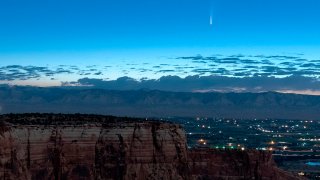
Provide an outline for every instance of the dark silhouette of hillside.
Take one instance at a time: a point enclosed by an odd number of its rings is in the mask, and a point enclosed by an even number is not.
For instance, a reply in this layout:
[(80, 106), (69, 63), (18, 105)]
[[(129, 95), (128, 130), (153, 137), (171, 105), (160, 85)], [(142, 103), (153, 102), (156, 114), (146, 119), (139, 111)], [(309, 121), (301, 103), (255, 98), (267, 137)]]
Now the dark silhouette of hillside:
[(257, 118), (310, 119), (320, 119), (320, 96), (274, 93), (276, 92), (256, 93), (200, 93), (178, 92), (168, 92), (153, 90), (116, 91), (97, 89), (74, 89), (52, 88), (20, 87), (0, 87), (0, 105), (3, 113), (28, 113), (32, 112), (49, 113), (79, 113), (102, 114), (107, 114), (119, 116), (152, 117), (185, 116), (199, 116), (235, 118)]

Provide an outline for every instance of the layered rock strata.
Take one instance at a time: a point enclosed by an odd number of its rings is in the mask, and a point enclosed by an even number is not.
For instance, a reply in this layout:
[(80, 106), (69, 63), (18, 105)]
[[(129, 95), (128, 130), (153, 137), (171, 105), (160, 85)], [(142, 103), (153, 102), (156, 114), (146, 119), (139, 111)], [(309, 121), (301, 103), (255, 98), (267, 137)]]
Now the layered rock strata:
[(123, 179), (128, 180), (135, 179), (139, 180), (148, 179), (274, 179), (294, 179), (294, 177), (276, 168), (270, 153), (254, 151), (215, 151), (207, 149), (188, 150), (186, 146), (186, 138), (183, 128), (179, 125), (165, 122), (147, 121), (140, 119), (119, 118), (107, 116), (73, 115), (30, 114), (22, 115), (0, 115), (0, 179), (13, 180), (24, 179), (29, 180), (48, 179), (52, 180), (73, 179)]
[(196, 149), (189, 151), (188, 156), (189, 167), (191, 170), (191, 177), (194, 179), (212, 179), (231, 180), (248, 179), (263, 180), (263, 179), (270, 180), (287, 180), (285, 179), (296, 180), (301, 179), (293, 175), (278, 168), (277, 167), (272, 157), (272, 152), (266, 151), (246, 150), (248, 151), (234, 150), (224, 150), (202, 149)]

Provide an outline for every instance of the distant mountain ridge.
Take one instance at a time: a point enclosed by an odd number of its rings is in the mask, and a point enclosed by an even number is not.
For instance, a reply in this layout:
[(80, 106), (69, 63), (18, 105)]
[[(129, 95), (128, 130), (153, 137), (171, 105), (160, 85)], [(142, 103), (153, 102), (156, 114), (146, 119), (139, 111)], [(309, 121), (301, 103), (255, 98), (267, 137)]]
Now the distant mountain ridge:
[(285, 94), (273, 92), (259, 93), (218, 93), (214, 92), (206, 93), (176, 92), (169, 92), (154, 90), (141, 90), (123, 91), (96, 89), (80, 89), (50, 88), (28, 87), (21, 87), (17, 86), (11, 87), (2, 86), (0, 89), (0, 107), (1, 113), (27, 113), (31, 112), (52, 113), (87, 113), (142, 117), (163, 117), (174, 116), (193, 117), (197, 116), (206, 117), (247, 118), (268, 118), (301, 119), (320, 119), (320, 96), (315, 96), (291, 94)]

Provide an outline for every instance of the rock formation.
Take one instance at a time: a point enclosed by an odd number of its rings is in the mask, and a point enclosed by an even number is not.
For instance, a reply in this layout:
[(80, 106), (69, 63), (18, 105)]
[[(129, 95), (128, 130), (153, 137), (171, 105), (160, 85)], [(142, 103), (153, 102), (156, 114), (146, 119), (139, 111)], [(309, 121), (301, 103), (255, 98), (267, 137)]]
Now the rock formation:
[(300, 179), (296, 177), (284, 171), (277, 168), (272, 157), (272, 152), (266, 151), (246, 150), (248, 151), (234, 150), (226, 150), (204, 149), (197, 149), (195, 150), (191, 150), (188, 154), (189, 167), (191, 171), (193, 179), (226, 179), (230, 180), (245, 179), (252, 179), (259, 180), (266, 179), (273, 180)]
[(169, 123), (153, 121), (144, 121), (140, 119), (120, 118), (105, 116), (34, 114), (26, 114), (22, 115), (6, 115), (0, 116), (0, 179), (16, 180), (21, 179), (50, 179), (54, 180), (71, 179), (148, 179), (287, 179), (295, 179), (286, 173), (279, 170), (275, 167), (270, 153), (251, 151), (246, 152), (232, 151), (221, 152), (209, 150), (194, 150), (188, 151), (184, 131), (180, 125)]

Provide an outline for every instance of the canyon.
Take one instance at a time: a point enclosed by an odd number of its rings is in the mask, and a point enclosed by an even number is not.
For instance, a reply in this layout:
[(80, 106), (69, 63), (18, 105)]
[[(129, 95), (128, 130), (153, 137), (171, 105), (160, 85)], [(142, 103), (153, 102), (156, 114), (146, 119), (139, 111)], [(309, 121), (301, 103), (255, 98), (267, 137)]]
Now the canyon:
[(149, 179), (277, 179), (281, 180), (289, 179), (294, 180), (299, 178), (276, 167), (271, 152), (250, 150), (246, 151), (236, 150), (216, 150), (204, 148), (198, 148), (188, 149), (185, 133), (182, 126), (174, 123), (134, 118), (123, 118), (110, 116), (88, 115), (76, 114), (72, 115), (54, 114), (9, 114), (0, 116), (0, 180), (28, 179), (32, 180), (43, 179), (61, 180), (66, 179), (110, 179), (129, 180), (134, 179), (138, 180)]

